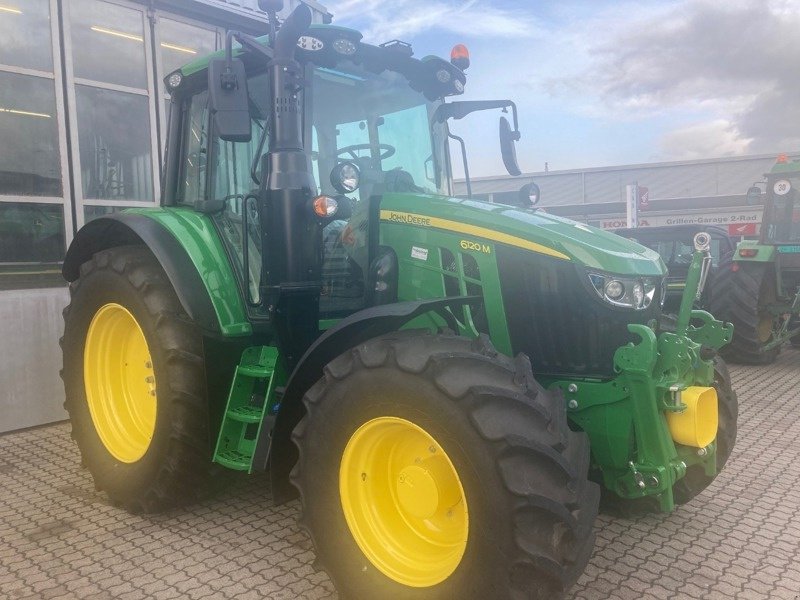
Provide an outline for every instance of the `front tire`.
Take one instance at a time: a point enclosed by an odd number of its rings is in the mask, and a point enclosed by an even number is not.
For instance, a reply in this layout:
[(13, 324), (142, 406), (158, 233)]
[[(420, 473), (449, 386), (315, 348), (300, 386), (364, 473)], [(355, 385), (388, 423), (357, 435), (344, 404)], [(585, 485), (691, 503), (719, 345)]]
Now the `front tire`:
[(102, 251), (81, 266), (80, 277), (70, 285), (71, 302), (64, 311), (63, 368), (67, 410), (72, 424), (72, 433), (98, 490), (104, 490), (113, 502), (132, 512), (154, 512), (193, 501), (204, 488), (210, 463), (210, 453), (202, 337), (198, 329), (187, 317), (167, 276), (151, 252), (145, 246), (124, 246)]
[(529, 361), (523, 355), (513, 360), (496, 353), (486, 338), (472, 340), (451, 335), (434, 335), (412, 331), (381, 336), (342, 354), (326, 367), (324, 376), (304, 397), (307, 414), (292, 434), (300, 454), (291, 479), (300, 492), (302, 508), (301, 524), (310, 532), (320, 565), (329, 573), (343, 598), (429, 599), (434, 598), (550, 599), (560, 597), (582, 572), (592, 552), (599, 489), (587, 479), (589, 452), (587, 435), (568, 430), (562, 396), (544, 390), (533, 379)]
[(709, 486), (722, 470), (726, 464), (735, 445), (737, 435), (738, 403), (737, 396), (731, 385), (730, 375), (726, 364), (720, 357), (714, 357), (714, 381), (713, 386), (717, 391), (719, 420), (716, 441), (716, 475), (709, 477), (699, 465), (695, 465), (689, 468), (685, 476), (673, 486), (674, 497), (677, 504), (684, 504), (692, 499)]

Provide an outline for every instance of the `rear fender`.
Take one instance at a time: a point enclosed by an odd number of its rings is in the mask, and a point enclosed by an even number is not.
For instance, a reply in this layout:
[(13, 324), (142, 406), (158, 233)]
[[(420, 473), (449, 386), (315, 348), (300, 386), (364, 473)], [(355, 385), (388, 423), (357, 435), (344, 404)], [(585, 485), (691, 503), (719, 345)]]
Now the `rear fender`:
[(225, 337), (248, 335), (252, 332), (238, 289), (238, 283), (221, 242), (209, 217), (188, 211), (157, 209), (141, 209), (106, 216), (91, 221), (79, 230), (67, 252), (62, 270), (64, 278), (71, 282), (78, 279), (81, 265), (99, 251), (127, 244), (142, 244), (148, 247), (162, 266), (187, 314), (206, 334)]

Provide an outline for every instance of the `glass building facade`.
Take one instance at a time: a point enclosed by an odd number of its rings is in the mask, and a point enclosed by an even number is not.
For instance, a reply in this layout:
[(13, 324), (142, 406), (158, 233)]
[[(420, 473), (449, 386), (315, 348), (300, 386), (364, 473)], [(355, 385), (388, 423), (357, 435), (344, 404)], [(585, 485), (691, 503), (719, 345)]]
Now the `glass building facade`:
[[(221, 48), (228, 28), (259, 35), (267, 32), (266, 17), (256, 9), (258, 0), (0, 0), (0, 251), (0, 355), (8, 357), (0, 362), (0, 432), (63, 418), (63, 392), (58, 373), (61, 363), (58, 339), (61, 334), (61, 310), (69, 298), (60, 271), (65, 252), (78, 229), (93, 218), (125, 208), (157, 205), (160, 194), (160, 170), (167, 126), (169, 99), (163, 84), (164, 76), (191, 60)], [(313, 0), (302, 0), (312, 7), (317, 22), (326, 19), (327, 11)], [(287, 0), (287, 12), (301, 0)]]
[[(165, 140), (169, 99), (163, 84), (164, 76), (190, 60), (221, 48), (226, 28), (233, 27), (260, 34), (267, 28), (254, 0), (235, 3), (218, 0), (149, 1), (141, 3), (123, 0), (0, 0), (0, 138), (4, 147), (0, 155), (0, 291), (64, 285), (59, 275), (61, 262), (75, 231), (92, 218), (127, 207), (155, 205), (159, 196), (160, 166)], [(315, 6), (318, 19), (325, 12)]]

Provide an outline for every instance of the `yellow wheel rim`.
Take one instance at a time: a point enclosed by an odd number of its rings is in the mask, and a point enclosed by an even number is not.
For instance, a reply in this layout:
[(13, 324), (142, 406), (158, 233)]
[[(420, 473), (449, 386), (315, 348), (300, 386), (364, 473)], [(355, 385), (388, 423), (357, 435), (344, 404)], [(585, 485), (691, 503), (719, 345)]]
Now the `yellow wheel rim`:
[(347, 524), (358, 546), (375, 567), (394, 581), (413, 587), (428, 587), (442, 582), (454, 572), (463, 557), (468, 537), (468, 509), (465, 495), (458, 473), (442, 447), (422, 428), (407, 420), (395, 417), (380, 417), (363, 424), (351, 437), (344, 450), (339, 473), (340, 497)]
[(146, 339), (136, 319), (125, 307), (115, 303), (110, 303), (101, 307), (94, 316), (88, 328), (84, 353), (84, 380), (89, 411), (97, 433), (107, 450), (118, 460), (127, 463), (132, 463), (140, 459), (147, 451), (155, 429), (157, 403), (155, 378), (150, 354)]
[(757, 330), (760, 342), (765, 343), (769, 341), (772, 335), (773, 327), (773, 317), (769, 314), (761, 314)]

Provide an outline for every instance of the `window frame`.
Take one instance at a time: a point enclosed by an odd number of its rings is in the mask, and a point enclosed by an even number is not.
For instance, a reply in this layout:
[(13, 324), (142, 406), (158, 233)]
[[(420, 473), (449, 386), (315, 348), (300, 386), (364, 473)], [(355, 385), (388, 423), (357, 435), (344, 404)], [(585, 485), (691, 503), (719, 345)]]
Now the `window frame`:
[[(39, 204), (60, 205), (62, 209), (64, 234), (64, 255), (72, 240), (74, 228), (72, 206), (72, 199), (69, 181), (69, 165), (67, 143), (67, 132), (63, 82), (65, 77), (62, 68), (60, 43), (61, 37), (59, 23), (58, 0), (48, 0), (51, 48), (53, 72), (44, 71), (0, 63), (0, 72), (26, 76), (49, 80), (54, 85), (54, 92), (57, 144), (59, 155), (60, 176), (62, 192), (61, 196), (40, 196), (9, 194), (0, 193), (0, 202), (10, 204)], [(44, 267), (59, 264), (63, 261), (52, 263), (41, 263), (43, 274), (47, 271)], [(29, 288), (29, 285), (22, 285), (21, 288)], [(0, 268), (6, 263), (0, 262)]]
[[(139, 12), (142, 24), (147, 88), (136, 88), (82, 78), (75, 77), (73, 62), (72, 27), (69, 2), (65, 2), (62, 7), (63, 21), (63, 51), (67, 68), (65, 73), (70, 131), (70, 142), (75, 168), (71, 170), (74, 193), (73, 205), (75, 213), (75, 225), (79, 230), (86, 222), (84, 207), (91, 206), (122, 208), (158, 206), (160, 194), (160, 159), (156, 111), (151, 26), (147, 7), (122, 0), (98, 0), (105, 3), (119, 6)], [(148, 110), (150, 125), (150, 149), (152, 200), (124, 200), (90, 199), (84, 198), (82, 175), (80, 167), (80, 153), (76, 96), (76, 84), (104, 90), (133, 94), (146, 97), (148, 102)]]

